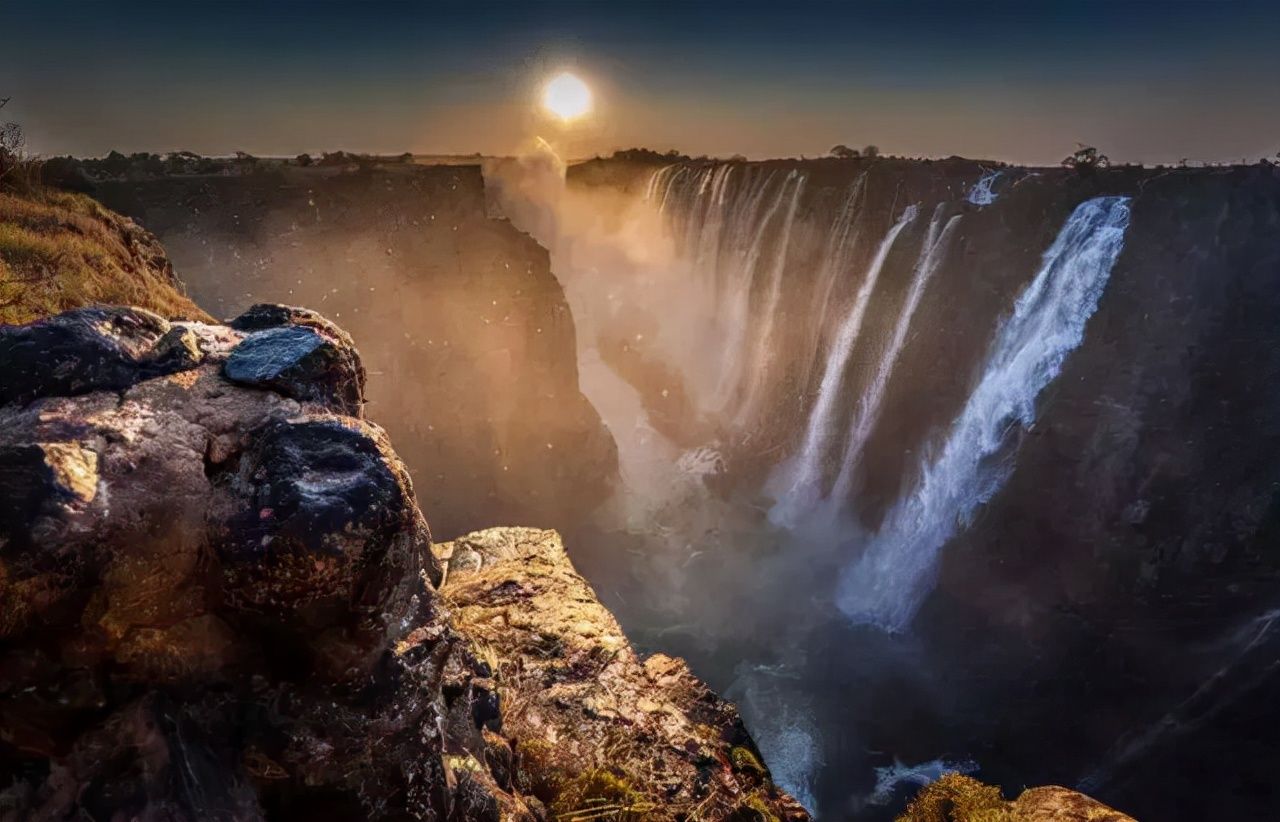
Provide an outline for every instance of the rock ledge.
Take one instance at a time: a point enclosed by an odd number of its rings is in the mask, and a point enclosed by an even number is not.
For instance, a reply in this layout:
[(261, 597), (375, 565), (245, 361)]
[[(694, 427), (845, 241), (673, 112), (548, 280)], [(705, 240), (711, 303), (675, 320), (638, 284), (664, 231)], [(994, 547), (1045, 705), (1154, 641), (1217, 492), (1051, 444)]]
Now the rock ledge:
[[(549, 532), (499, 529), (449, 545), (446, 582), (406, 471), (382, 429), (363, 418), (364, 368), (348, 336), (311, 311), (258, 305), (227, 325), (169, 321), (138, 308), (80, 308), (28, 326), (0, 327), (0, 720), (0, 819), (252, 820), (256, 819), (461, 820), (805, 818), (802, 811), (773, 788), (735, 712), (690, 676), (681, 663), (658, 656), (642, 665)], [(514, 620), (503, 628), (484, 615), (497, 607)]]

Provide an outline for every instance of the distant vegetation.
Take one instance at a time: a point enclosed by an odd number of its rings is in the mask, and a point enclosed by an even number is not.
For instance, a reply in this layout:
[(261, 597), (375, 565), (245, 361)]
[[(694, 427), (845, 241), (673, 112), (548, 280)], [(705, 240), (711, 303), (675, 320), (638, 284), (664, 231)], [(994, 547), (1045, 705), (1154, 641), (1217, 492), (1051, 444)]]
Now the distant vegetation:
[[(12, 175), (19, 161), (21, 151), (25, 143), (25, 137), (20, 125), (14, 122), (1, 122), (0, 127), (0, 182)], [(9, 102), (11, 98), (2, 98), (0, 102), (0, 109), (4, 108)]]
[(1083, 174), (1099, 169), (1109, 168), (1111, 164), (1110, 159), (1104, 154), (1099, 153), (1095, 147), (1089, 146), (1081, 146), (1078, 150), (1063, 160), (1061, 164), (1064, 168), (1071, 169)]
[(610, 159), (620, 161), (642, 163), (653, 163), (662, 162), (669, 163), (687, 161), (695, 159), (674, 149), (663, 152), (638, 147), (629, 149), (617, 150), (611, 155)]
[(239, 176), (255, 174), (286, 167), (324, 167), (354, 170), (388, 165), (411, 164), (414, 160), (413, 154), (385, 155), (358, 154), (343, 151), (327, 152), (316, 158), (309, 154), (300, 154), (293, 158), (259, 157), (239, 150), (230, 157), (205, 157), (189, 151), (178, 151), (161, 154), (141, 152), (126, 155), (118, 151), (113, 151), (104, 157), (83, 159), (66, 156), (51, 158), (43, 163), (43, 180), (49, 184), (74, 190), (87, 190), (95, 180), (112, 179), (141, 179), (164, 176), (193, 176), (204, 175)]
[[(27, 191), (39, 178), (39, 163), (25, 154), (25, 134), (20, 124), (9, 121), (0, 121), (0, 191)], [(4, 109), (11, 98), (0, 98), (0, 109)]]
[(829, 152), (829, 156), (845, 159), (862, 157), (873, 158), (880, 156), (880, 149), (875, 145), (868, 145), (861, 150), (852, 148), (843, 144), (835, 145)]

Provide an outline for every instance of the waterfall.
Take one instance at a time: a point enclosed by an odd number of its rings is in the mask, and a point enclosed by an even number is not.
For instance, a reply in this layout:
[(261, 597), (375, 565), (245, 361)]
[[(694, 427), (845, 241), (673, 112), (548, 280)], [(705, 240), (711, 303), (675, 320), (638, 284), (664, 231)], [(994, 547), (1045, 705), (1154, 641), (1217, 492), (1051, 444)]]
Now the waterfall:
[[(721, 244), (721, 235), (724, 229), (726, 213), (726, 199), (734, 168), (733, 164), (716, 167), (710, 175), (711, 183), (707, 191), (705, 216), (697, 235), (698, 241), (693, 258), (696, 269), (701, 271), (706, 260), (715, 261)], [(713, 267), (710, 285), (713, 298), (717, 297), (721, 283)]]
[(783, 469), (779, 479), (785, 487), (778, 502), (770, 512), (770, 519), (779, 525), (792, 526), (822, 498), (823, 461), (835, 436), (839, 401), (846, 367), (860, 333), (868, 304), (888, 255), (899, 235), (918, 215), (918, 207), (913, 205), (906, 208), (898, 220), (887, 232), (869, 266), (849, 312), (841, 325), (829, 350), (815, 406), (810, 415), (801, 447), (791, 464)]
[(938, 555), (945, 544), (999, 489), (1013, 468), (1009, 460), (991, 459), (1006, 441), (1014, 425), (1029, 426), (1034, 420), (1036, 398), (1058, 374), (1066, 357), (1081, 343), (1087, 321), (1095, 311), (1112, 268), (1121, 251), (1129, 219), (1128, 197), (1099, 197), (1078, 205), (1043, 258), (1039, 271), (1015, 303), (1013, 314), (1003, 322), (990, 349), (980, 380), (951, 429), (937, 457), (923, 467), (915, 489), (889, 512), (879, 532), (872, 538), (859, 559), (842, 573), (837, 605), (852, 621), (873, 624), (891, 632), (904, 631), (933, 583)]
[(792, 231), (806, 180), (804, 173), (727, 164), (690, 165), (676, 164), (655, 171), (646, 187), (645, 200), (661, 214), (679, 256), (701, 287), (711, 322), (708, 344), (717, 350), (716, 376), (703, 404), (730, 413), (736, 420), (744, 420), (757, 400), (775, 331)]
[(993, 186), (1002, 173), (998, 170), (986, 170), (966, 195), (966, 200), (972, 204), (982, 206), (990, 205), (996, 201), (997, 196), (993, 190)]
[(820, 342), (827, 326), (827, 320), (836, 283), (850, 272), (861, 235), (861, 226), (865, 203), (867, 173), (863, 172), (852, 183), (827, 235), (821, 266), (813, 291), (809, 316), (813, 318), (806, 347), (805, 370), (798, 383), (807, 386), (812, 371), (822, 354)]
[[(783, 274), (785, 268), (796, 211), (805, 185), (805, 176), (793, 171), (786, 182), (793, 182), (786, 212), (775, 245), (773, 260), (767, 279), (767, 290), (763, 308), (759, 314), (753, 346), (744, 367), (746, 384), (736, 410), (735, 421), (740, 423), (750, 418), (754, 411), (759, 392), (770, 361), (771, 347), (779, 302), (781, 298)], [(752, 278), (756, 274), (753, 265)]]
[(952, 216), (939, 233), (939, 227), (945, 206), (940, 203), (936, 208), (917, 262), (909, 290), (888, 345), (884, 351), (872, 380), (861, 396), (848, 437), (840, 472), (829, 498), (835, 508), (843, 506), (849, 494), (855, 469), (859, 463), (862, 452), (879, 417), (886, 387), (905, 343), (910, 326), (926, 287), (941, 262), (952, 233), (960, 219), (959, 215)]

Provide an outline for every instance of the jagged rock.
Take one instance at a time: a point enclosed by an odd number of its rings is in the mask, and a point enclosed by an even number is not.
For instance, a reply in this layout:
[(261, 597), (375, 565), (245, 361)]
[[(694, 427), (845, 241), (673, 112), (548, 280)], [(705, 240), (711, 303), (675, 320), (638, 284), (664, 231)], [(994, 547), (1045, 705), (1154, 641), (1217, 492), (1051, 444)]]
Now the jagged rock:
[(432, 547), (446, 570), (439, 593), (460, 631), (487, 654), (504, 710), (503, 733), (515, 742), (517, 783), (551, 808), (553, 815), (583, 813), (602, 798), (646, 819), (672, 819), (697, 807), (706, 818), (723, 818), (808, 819), (805, 810), (776, 788), (736, 710), (694, 677), (683, 661), (658, 654), (642, 660), (583, 578), (576, 573), (556, 531), (497, 527)]
[[(354, 394), (232, 381), (227, 366), (248, 343), (275, 330), (323, 336), (349, 385), (359, 386), (359, 357), (348, 338), (317, 315), (285, 307), (257, 306), (238, 328), (163, 320), (118, 309), (58, 316), (47, 327), (76, 329), (63, 351), (68, 363), (97, 362), (76, 352), (124, 351), (89, 377), (35, 385), (0, 410), (0, 819), (321, 819), (543, 822), (549, 813), (527, 784), (569, 774), (556, 791), (537, 789), (560, 816), (605, 791), (627, 798), (646, 819), (674, 819), (699, 804), (706, 819), (756, 804), (793, 819), (804, 814), (734, 751), (756, 753), (733, 709), (709, 693), (679, 662), (658, 656), (642, 664), (566, 558), (553, 532), (513, 530), (474, 535), (451, 551), (451, 600), (469, 634), (456, 629), (434, 588), (444, 581), (407, 473), (380, 427), (346, 414)], [(643, 788), (621, 787), (604, 763), (640, 766), (650, 743), (660, 746)], [(522, 621), (502, 628), (479, 619), (490, 608), (507, 608)], [(570, 771), (534, 767), (547, 752), (573, 763)], [(476, 609), (463, 608), (463, 593), (477, 585)], [(326, 387), (333, 371), (306, 372)], [(133, 317), (119, 326), (91, 317)]]

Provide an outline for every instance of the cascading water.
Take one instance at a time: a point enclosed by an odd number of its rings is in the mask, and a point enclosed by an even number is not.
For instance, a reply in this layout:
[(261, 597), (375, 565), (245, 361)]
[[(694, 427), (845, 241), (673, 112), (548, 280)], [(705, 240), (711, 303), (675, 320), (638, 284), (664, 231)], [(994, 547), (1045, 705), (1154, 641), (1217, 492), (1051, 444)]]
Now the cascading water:
[(997, 196), (993, 189), (994, 184), (1000, 177), (1003, 172), (996, 170), (989, 170), (984, 172), (980, 178), (969, 191), (966, 197), (967, 202), (980, 206), (986, 206), (996, 202)]
[(867, 308), (888, 255), (899, 235), (919, 214), (918, 206), (908, 206), (883, 238), (875, 255), (871, 260), (851, 308), (835, 337), (829, 351), (814, 409), (810, 416), (800, 450), (794, 460), (778, 474), (777, 484), (781, 491), (779, 500), (770, 513), (770, 519), (779, 525), (792, 526), (812, 509), (823, 496), (822, 487), (824, 460), (836, 435), (840, 413), (839, 402), (847, 364), (860, 334)]
[(704, 407), (741, 422), (748, 417), (759, 396), (773, 340), (793, 227), (806, 182), (805, 174), (795, 170), (784, 172), (745, 166), (739, 174), (734, 164), (712, 164), (700, 167), (677, 164), (657, 170), (647, 184), (645, 198), (663, 217), (680, 257), (703, 288), (703, 298), (708, 301), (705, 314), (713, 319), (705, 344), (719, 353), (714, 380), (694, 380), (698, 386), (708, 383), (714, 388), (702, 398)]
[(1008, 460), (988, 460), (1002, 447), (1014, 425), (1029, 426), (1035, 419), (1035, 399), (1059, 372), (1065, 359), (1082, 341), (1086, 323), (1096, 309), (1111, 270), (1122, 249), (1130, 214), (1128, 197), (1101, 197), (1084, 202), (1076, 208), (1043, 258), (1040, 271), (1018, 299), (1013, 312), (998, 331), (979, 382), (966, 403), (936, 459), (924, 466), (915, 490), (893, 508), (859, 559), (843, 572), (837, 604), (852, 621), (873, 624), (893, 633), (905, 629), (931, 586), (938, 556), (943, 546), (1002, 485), (1012, 468)]
[[(1278, 367), (1265, 345), (1275, 307), (1275, 175), (1122, 170), (1093, 177), (965, 162), (683, 161), (660, 170), (633, 162), (592, 162), (552, 192), (554, 231), (538, 234), (568, 295), (578, 336), (582, 385), (618, 440), (621, 470), (616, 497), (577, 541), (582, 567), (639, 645), (685, 656), (695, 672), (735, 699), (772, 775), (826, 819), (889, 820), (920, 784), (957, 769), (1007, 789), (1051, 780), (1070, 785), (1094, 771), (1102, 800), (1141, 797), (1167, 762), (1190, 762), (1176, 749), (1230, 744), (1222, 731), (1272, 716), (1261, 681), (1276, 634), (1270, 613), (1241, 647), (1205, 633), (1189, 648), (1180, 629), (1222, 609), (1233, 625), (1265, 602), (1254, 569), (1276, 527), (1265, 442), (1249, 425), (1276, 404), (1264, 376)], [(755, 415), (734, 427), (778, 270), (782, 279)], [(1145, 182), (1142, 207), (1112, 196), (1079, 204), (1083, 189), (1133, 193)], [(939, 561), (963, 546), (973, 565)], [(1225, 779), (1245, 754), (1213, 771)]]
[(820, 340), (827, 326), (827, 319), (832, 307), (832, 298), (837, 282), (852, 271), (855, 251), (859, 248), (865, 211), (867, 173), (863, 171), (850, 186), (828, 234), (820, 269), (813, 291), (809, 313), (810, 333), (804, 351), (812, 356), (806, 356), (799, 385), (807, 385), (813, 369), (821, 358)]
[(879, 417), (886, 387), (906, 341), (908, 332), (926, 287), (940, 264), (953, 232), (961, 218), (958, 214), (948, 219), (944, 227), (939, 231), (945, 204), (939, 204), (936, 208), (916, 265), (910, 287), (891, 338), (882, 355), (874, 376), (861, 395), (848, 436), (839, 474), (828, 498), (832, 507), (837, 509), (845, 504), (851, 487), (854, 474), (865, 446)]
[[(734, 420), (739, 423), (750, 418), (755, 409), (764, 376), (768, 370), (771, 345), (777, 320), (778, 307), (782, 294), (782, 283), (796, 212), (806, 179), (795, 171), (787, 178), (792, 184), (785, 215), (775, 245), (773, 261), (768, 273), (767, 290), (762, 309), (757, 313), (758, 325), (744, 371), (745, 384), (741, 387)], [(752, 269), (752, 281), (756, 274), (753, 262)]]

